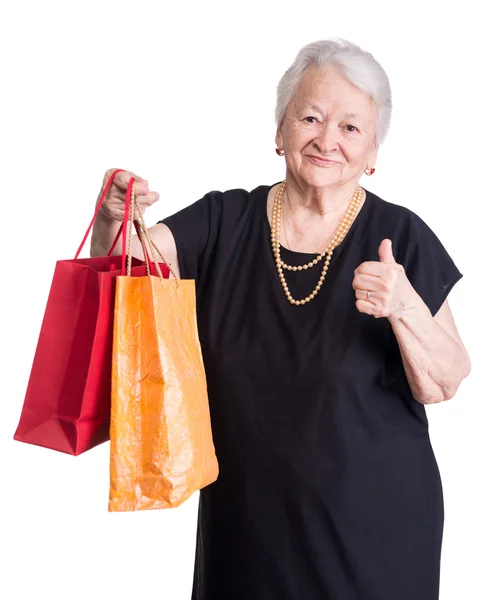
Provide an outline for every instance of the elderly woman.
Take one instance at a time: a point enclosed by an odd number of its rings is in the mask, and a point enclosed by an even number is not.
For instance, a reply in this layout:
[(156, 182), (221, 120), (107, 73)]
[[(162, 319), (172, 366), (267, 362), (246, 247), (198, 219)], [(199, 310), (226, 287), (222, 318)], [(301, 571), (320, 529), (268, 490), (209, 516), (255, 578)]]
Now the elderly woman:
[[(277, 86), (277, 153), (286, 159), (285, 181), (251, 190), (214, 191), (148, 230), (170, 263), (185, 278), (196, 280), (198, 324), (208, 384), (213, 435), (220, 469), (219, 479), (200, 492), (193, 599), (207, 600), (438, 600), (443, 524), (443, 500), (440, 476), (429, 438), (425, 406), (451, 399), (471, 367), (445, 297), (462, 275), (432, 230), (409, 209), (387, 202), (358, 184), (362, 174), (373, 175), (379, 145), (386, 136), (391, 116), (391, 95), (387, 75), (372, 55), (349, 42), (327, 40), (304, 46)], [(132, 173), (120, 173), (100, 215), (92, 240), (92, 255), (103, 255), (115, 237), (123, 212), (126, 184)], [(159, 198), (141, 178), (137, 187), (142, 210)], [(142, 258), (141, 245), (136, 241), (134, 254)]]

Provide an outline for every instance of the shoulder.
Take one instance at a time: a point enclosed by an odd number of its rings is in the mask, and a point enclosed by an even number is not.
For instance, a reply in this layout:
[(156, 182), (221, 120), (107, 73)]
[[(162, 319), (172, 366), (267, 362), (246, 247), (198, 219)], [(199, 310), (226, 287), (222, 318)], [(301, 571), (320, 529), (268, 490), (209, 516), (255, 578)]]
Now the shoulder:
[(250, 191), (243, 188), (234, 188), (223, 191), (213, 190), (205, 194), (202, 200), (204, 201), (217, 203), (218, 205), (224, 204), (229, 205), (233, 204), (242, 205), (240, 204), (246, 205), (256, 200), (263, 195), (266, 195), (271, 186), (267, 185), (260, 185)]
[(435, 247), (443, 247), (436, 234), (428, 224), (415, 212), (409, 208), (386, 200), (373, 193), (368, 191), (368, 197), (371, 202), (370, 225), (376, 230), (381, 232), (381, 236), (390, 238), (393, 243), (393, 248), (399, 261), (406, 261), (413, 258), (417, 252)]
[(418, 222), (425, 225), (425, 223), (418, 214), (407, 207), (388, 201), (369, 191), (366, 192), (371, 203), (376, 216), (386, 221), (389, 220), (397, 225), (401, 225), (409, 223)]
[(381, 238), (389, 237), (393, 244), (393, 253), (397, 262), (403, 266), (409, 279), (416, 290), (430, 309), (434, 316), (444, 302), (449, 292), (462, 275), (444, 246), (435, 233), (418, 214), (406, 207), (386, 201), (374, 194), (368, 192), (371, 203), (371, 227), (380, 233), (376, 242)]
[(212, 242), (221, 235), (226, 236), (237, 230), (238, 226), (249, 223), (253, 217), (259, 216), (260, 212), (258, 208), (262, 205), (261, 199), (266, 197), (270, 186), (262, 185), (250, 191), (242, 188), (233, 188), (225, 191), (215, 190), (209, 191), (201, 198), (162, 220), (172, 231), (177, 243), (180, 238), (196, 241), (199, 249), (203, 248), (208, 241)]
[(227, 252), (242, 231), (250, 232), (252, 223), (260, 223), (262, 199), (266, 197), (270, 186), (259, 186), (250, 191), (242, 188), (233, 188), (225, 191), (213, 190), (206, 193), (203, 197), (161, 221), (171, 230), (177, 247), (180, 270), (183, 278), (198, 279), (201, 273), (203, 277), (214, 260), (214, 256), (220, 251)]
[(201, 216), (204, 218), (214, 219), (222, 218), (226, 214), (240, 212), (250, 206), (260, 197), (262, 193), (266, 193), (270, 186), (263, 185), (257, 187), (251, 191), (241, 188), (235, 188), (223, 191), (217, 190), (212, 190), (206, 193), (202, 197), (180, 209), (180, 210), (164, 219), (163, 222), (167, 222), (181, 220), (197, 219)]
[(267, 185), (260, 185), (253, 189), (249, 190), (242, 188), (234, 188), (223, 191), (213, 190), (205, 194), (202, 199), (195, 203), (207, 213), (212, 223), (215, 222), (220, 226), (234, 225), (245, 219), (255, 218), (260, 215), (261, 207), (265, 204), (268, 193), (271, 186)]

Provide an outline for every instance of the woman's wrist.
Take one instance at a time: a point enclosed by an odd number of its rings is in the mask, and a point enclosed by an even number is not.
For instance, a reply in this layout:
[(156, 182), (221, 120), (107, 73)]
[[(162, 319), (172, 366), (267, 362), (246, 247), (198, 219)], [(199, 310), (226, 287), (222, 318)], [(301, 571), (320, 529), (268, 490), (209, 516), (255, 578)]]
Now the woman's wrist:
[(426, 322), (433, 318), (429, 309), (422, 299), (411, 285), (411, 292), (407, 299), (401, 303), (401, 306), (388, 317), (391, 324), (398, 323), (408, 324), (412, 326), (416, 323), (421, 322)]

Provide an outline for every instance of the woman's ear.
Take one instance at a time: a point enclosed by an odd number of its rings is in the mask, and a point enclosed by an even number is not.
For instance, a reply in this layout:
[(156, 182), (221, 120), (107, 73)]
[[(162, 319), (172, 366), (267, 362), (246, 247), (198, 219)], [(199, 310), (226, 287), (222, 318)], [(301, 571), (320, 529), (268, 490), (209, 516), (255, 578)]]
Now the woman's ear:
[(370, 154), (367, 162), (367, 166), (370, 168), (374, 168), (377, 160), (378, 149), (376, 145), (376, 143), (374, 147), (374, 148)]
[(276, 133), (275, 139), (276, 145), (279, 149), (283, 149), (283, 138), (279, 127), (276, 132)]

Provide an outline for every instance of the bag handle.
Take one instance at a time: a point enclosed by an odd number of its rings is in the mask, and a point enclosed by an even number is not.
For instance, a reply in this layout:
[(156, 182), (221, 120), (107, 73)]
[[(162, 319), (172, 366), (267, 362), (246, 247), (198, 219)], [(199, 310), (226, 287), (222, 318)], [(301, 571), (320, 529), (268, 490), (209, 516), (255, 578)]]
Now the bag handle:
[[(158, 258), (155, 258), (155, 250), (157, 255), (167, 266), (168, 264), (165, 258), (161, 252), (158, 247), (152, 239), (146, 226), (143, 219), (143, 217), (140, 212), (139, 215), (140, 226), (146, 239), (154, 260), (157, 270), (159, 270), (158, 262)], [(170, 268), (169, 270), (175, 280), (179, 285), (179, 280), (177, 276), (174, 271)]]
[[(151, 252), (157, 270), (160, 274), (161, 279), (163, 279), (158, 262), (158, 258), (155, 258), (155, 251), (164, 264), (168, 265), (167, 261), (155, 243), (152, 239), (146, 226), (143, 219), (143, 216), (139, 212), (139, 224), (145, 237)], [(177, 284), (177, 287), (179, 287), (179, 279), (174, 271), (170, 267), (169, 271), (173, 276)]]
[[(126, 202), (128, 210), (128, 216), (130, 224), (128, 247), (124, 253), (127, 255), (127, 267), (126, 272), (129, 277), (131, 273), (131, 263), (132, 251), (131, 253), (133, 222), (136, 229), (145, 254), (148, 258), (152, 271), (154, 266), (161, 282), (164, 278), (156, 256), (154, 250), (165, 264), (168, 263), (152, 239), (146, 226), (134, 193), (135, 178), (131, 178), (127, 189)], [(126, 232), (127, 228), (124, 220), (123, 233), (123, 248), (125, 248), (126, 242)], [(138, 221), (134, 221), (133, 218), (135, 207), (138, 214)], [(175, 273), (170, 268), (170, 271), (173, 275), (174, 279), (179, 283), (179, 281)], [(150, 254), (153, 261), (153, 266), (151, 263)], [(125, 209), (125, 216), (126, 218), (127, 209)]]
[[(155, 250), (157, 255), (168, 267), (168, 264), (165, 258), (161, 252), (158, 247), (152, 239), (146, 226), (142, 215), (139, 212), (139, 217), (140, 225), (148, 242), (149, 246), (151, 252), (153, 257), (155, 256), (154, 252)], [(174, 279), (178, 282), (180, 281), (174, 271), (170, 267), (168, 271), (172, 274)]]
[[(133, 228), (135, 228), (143, 250), (147, 275), (150, 276), (155, 266), (154, 260), (150, 256), (141, 225), (134, 218), (135, 207), (139, 215), (141, 215), (140, 208), (135, 196), (135, 186), (136, 180), (132, 177), (129, 182), (126, 193), (125, 204), (124, 219), (121, 227), (122, 239), (122, 267), (121, 272), (122, 276), (126, 275), (131, 276), (132, 248)], [(163, 278), (159, 265), (156, 266), (161, 278)], [(128, 240), (127, 239), (128, 223), (130, 226)]]
[[(126, 194), (125, 203), (124, 217), (119, 229), (107, 256), (111, 255), (121, 235), (122, 238), (122, 275), (126, 274), (131, 275), (131, 262), (132, 258), (131, 247), (133, 228), (134, 227), (136, 231), (143, 250), (145, 260), (145, 264), (148, 276), (150, 276), (155, 267), (159, 277), (163, 280), (163, 276), (157, 260), (154, 256), (153, 247), (165, 264), (167, 264), (162, 254), (152, 240), (145, 225), (134, 191), (134, 186), (137, 180), (132, 177), (129, 182)], [(120, 172), (125, 172), (125, 169), (116, 169), (110, 177), (105, 187), (99, 200), (93, 217), (74, 258), (76, 260), (81, 252), (102, 206), (107, 194), (113, 183), (115, 176)], [(126, 233), (128, 229), (127, 224), (131, 223), (128, 242), (129, 249), (126, 248)], [(140, 223), (132, 218), (136, 207), (140, 219)], [(170, 268), (170, 271), (175, 279), (177, 279), (176, 275)], [(133, 210), (130, 209), (133, 203)]]
[[(122, 169), (118, 169), (113, 172), (108, 181), (98, 202), (94, 215), (85, 235), (74, 257), (75, 261), (77, 259), (84, 246), (90, 232), (98, 215), (102, 205), (117, 173), (126, 171)], [(120, 227), (112, 246), (106, 256), (110, 256), (117, 243), (120, 236), (124, 226), (124, 222)]]

